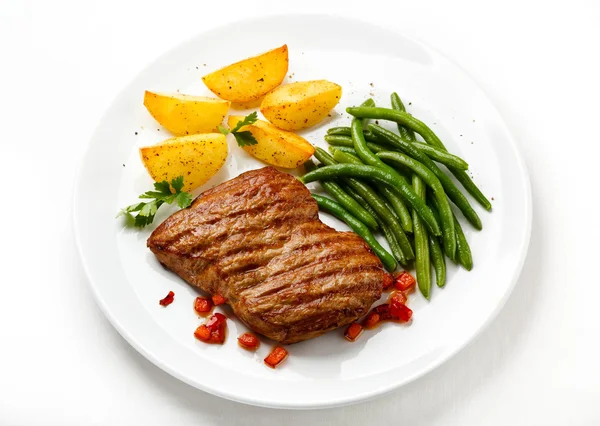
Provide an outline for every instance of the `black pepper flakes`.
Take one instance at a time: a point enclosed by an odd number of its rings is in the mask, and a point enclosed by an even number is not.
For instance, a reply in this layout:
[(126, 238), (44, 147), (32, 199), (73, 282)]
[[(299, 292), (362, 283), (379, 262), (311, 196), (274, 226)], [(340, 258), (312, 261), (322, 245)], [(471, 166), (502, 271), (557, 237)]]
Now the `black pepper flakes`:
[(139, 135), (138, 134), (137, 130), (136, 132), (134, 132), (135, 135)]

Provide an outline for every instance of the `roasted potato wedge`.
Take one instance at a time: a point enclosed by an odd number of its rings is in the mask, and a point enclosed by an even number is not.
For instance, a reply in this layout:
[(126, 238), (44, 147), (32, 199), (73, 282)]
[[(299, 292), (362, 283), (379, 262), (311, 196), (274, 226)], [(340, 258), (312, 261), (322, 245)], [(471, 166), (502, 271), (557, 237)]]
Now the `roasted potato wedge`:
[(190, 191), (205, 183), (218, 172), (225, 162), (228, 154), (228, 145), (224, 135), (217, 133), (209, 133), (184, 136), (168, 139), (156, 145), (140, 148), (140, 155), (143, 163), (152, 178), (156, 181), (171, 180), (179, 176), (184, 176), (184, 191)]
[(144, 98), (144, 104), (152, 116), (164, 127), (174, 134), (178, 136), (201, 133), (217, 132), (217, 126), (221, 124), (229, 109), (230, 101), (200, 96), (195, 96), (176, 93), (170, 94), (146, 91)]
[(286, 44), (280, 47), (254, 57), (243, 60), (220, 69), (203, 77), (204, 82), (208, 88), (220, 98), (235, 102), (248, 102), (258, 99), (279, 85), (286, 75), (288, 68), (288, 49)]
[(306, 128), (315, 125), (324, 119), (331, 109), (335, 107), (340, 100), (342, 93), (342, 87), (326, 80), (317, 80), (313, 81), (297, 82), (278, 87), (264, 97), (260, 109), (262, 114), (272, 123), (279, 128), (292, 131)]
[[(302, 164), (313, 155), (315, 148), (301, 136), (280, 129), (265, 121), (257, 120), (254, 124), (242, 127), (239, 131), (250, 131), (258, 143), (254, 145), (243, 146), (242, 148), (256, 158), (274, 166), (291, 169), (295, 168)], [(238, 122), (243, 120), (245, 116), (229, 116), (228, 121), (228, 126), (233, 129)]]

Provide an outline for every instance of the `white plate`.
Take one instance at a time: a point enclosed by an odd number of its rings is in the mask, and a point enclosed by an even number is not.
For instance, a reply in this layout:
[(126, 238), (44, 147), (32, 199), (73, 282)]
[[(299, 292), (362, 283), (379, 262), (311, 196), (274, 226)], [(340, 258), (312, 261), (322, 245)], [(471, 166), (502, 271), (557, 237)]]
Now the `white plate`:
[[(281, 408), (312, 408), (336, 406), (368, 399), (402, 386), (437, 367), (471, 341), (501, 308), (517, 280), (528, 246), (531, 216), (530, 189), (526, 169), (515, 143), (496, 109), (472, 80), (454, 64), (430, 48), (403, 35), (368, 24), (331, 16), (295, 16), (263, 17), (240, 22), (206, 32), (161, 56), (120, 93), (98, 126), (80, 170), (75, 190), (74, 207), (75, 228), (82, 259), (97, 301), (107, 317), (128, 342), (159, 367), (193, 386), (222, 397), (250, 404)], [(199, 78), (213, 69), (285, 43), (289, 45), (290, 63), (288, 81), (327, 79), (343, 85), (343, 98), (327, 123), (302, 133), (312, 143), (325, 147), (322, 137), (327, 127), (350, 123), (344, 107), (358, 104), (371, 95), (379, 105), (389, 105), (389, 94), (396, 90), (403, 98), (410, 112), (432, 126), (450, 150), (469, 161), (475, 181), (493, 200), (493, 214), (475, 206), (485, 224), (482, 233), (464, 225), (473, 252), (475, 268), (470, 273), (450, 265), (446, 289), (434, 288), (430, 304), (416, 294), (409, 300), (415, 317), (410, 327), (389, 324), (366, 333), (354, 344), (344, 341), (341, 329), (313, 340), (289, 346), (290, 357), (278, 370), (269, 369), (261, 362), (272, 346), (264, 343), (256, 354), (243, 351), (236, 343), (236, 336), (245, 329), (237, 320), (229, 321), (229, 338), (223, 346), (207, 345), (194, 340), (193, 332), (200, 322), (191, 307), (197, 292), (172, 273), (163, 269), (144, 245), (153, 227), (141, 231), (125, 229), (121, 220), (114, 220), (118, 208), (135, 202), (139, 194), (151, 188), (152, 182), (139, 160), (138, 149), (171, 136), (152, 119), (142, 104), (144, 89), (211, 95)], [(221, 171), (200, 191), (263, 165), (247, 155), (230, 140), (230, 157)], [(176, 293), (175, 302), (165, 309), (157, 303), (170, 289)], [(323, 220), (339, 229), (348, 229), (341, 223), (324, 215)], [(174, 210), (166, 208), (156, 217), (156, 226)]]

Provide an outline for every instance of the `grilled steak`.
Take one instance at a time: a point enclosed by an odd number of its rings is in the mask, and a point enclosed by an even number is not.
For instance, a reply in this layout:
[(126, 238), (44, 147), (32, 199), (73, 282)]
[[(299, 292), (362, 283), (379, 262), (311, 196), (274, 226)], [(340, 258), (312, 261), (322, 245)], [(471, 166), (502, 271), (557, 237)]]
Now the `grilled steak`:
[(318, 217), (318, 207), (306, 187), (292, 176), (269, 167), (245, 173), (201, 194), (189, 207), (172, 214), (152, 234), (146, 243), (160, 262), (192, 285), (210, 293), (224, 296), (236, 315), (251, 329), (281, 343), (292, 343), (308, 339), (349, 323), (366, 313), (372, 303), (380, 297), (385, 273), (379, 259), (359, 236), (350, 232), (339, 232), (322, 223)]

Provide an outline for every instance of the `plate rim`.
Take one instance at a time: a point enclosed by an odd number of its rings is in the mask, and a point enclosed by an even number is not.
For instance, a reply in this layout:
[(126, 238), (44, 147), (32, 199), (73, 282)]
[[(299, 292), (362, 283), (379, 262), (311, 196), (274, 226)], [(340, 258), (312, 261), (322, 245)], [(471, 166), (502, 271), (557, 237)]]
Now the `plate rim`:
[[(197, 389), (228, 400), (261, 407), (283, 409), (323, 409), (349, 405), (371, 400), (389, 393), (431, 373), (451, 359), (476, 340), (496, 318), (513, 292), (522, 271), (528, 252), (532, 228), (532, 205), (531, 182), (527, 165), (521, 149), (505, 119), (487, 93), (480, 85), (477, 80), (458, 63), (434, 47), (416, 37), (377, 22), (336, 14), (312, 13), (296, 13), (292, 12), (261, 15), (232, 20), (197, 33), (186, 39), (177, 42), (147, 63), (118, 91), (104, 110), (88, 141), (79, 161), (72, 191), (72, 225), (79, 257), (94, 299), (101, 311), (125, 341), (148, 360), (168, 374)], [(506, 142), (514, 152), (519, 172), (524, 184), (524, 196), (525, 228), (519, 243), (519, 259), (506, 290), (494, 309), (473, 333), (425, 367), (414, 371), (403, 380), (365, 393), (358, 392), (350, 398), (339, 398), (320, 403), (297, 403), (293, 404), (271, 403), (251, 397), (244, 397), (207, 386), (200, 382), (192, 380), (175, 368), (165, 363), (152, 352), (147, 350), (121, 323), (111, 312), (93, 279), (83, 252), (82, 236), (78, 230), (80, 226), (79, 221), (78, 201), (81, 185), (82, 171), (93, 142), (105, 119), (114, 104), (140, 76), (146, 70), (162, 60), (166, 56), (183, 45), (190, 43), (207, 32), (216, 31), (238, 24), (277, 18), (283, 19), (298, 18), (336, 19), (350, 23), (369, 26), (389, 31), (416, 43), (434, 52), (457, 68), (488, 100), (491, 107), (504, 125), (507, 135)]]

